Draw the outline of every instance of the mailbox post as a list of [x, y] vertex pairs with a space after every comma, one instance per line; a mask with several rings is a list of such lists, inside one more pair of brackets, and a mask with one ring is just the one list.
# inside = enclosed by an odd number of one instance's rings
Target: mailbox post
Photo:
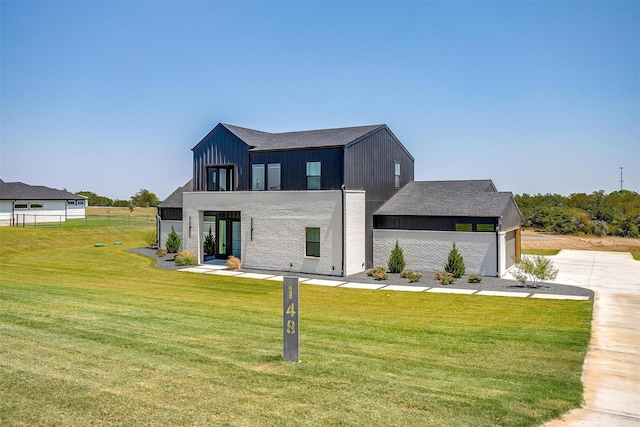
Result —
[[283, 284], [283, 330], [284, 352], [284, 360], [295, 362], [299, 362], [299, 321], [298, 288], [299, 290], [298, 278], [292, 277], [284, 277]]

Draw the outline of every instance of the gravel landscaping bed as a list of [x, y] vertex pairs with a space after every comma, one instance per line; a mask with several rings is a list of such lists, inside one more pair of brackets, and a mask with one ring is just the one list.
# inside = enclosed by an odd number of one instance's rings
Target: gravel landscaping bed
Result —
[[[439, 283], [433, 276], [435, 272], [422, 272], [423, 276], [419, 282], [409, 283], [407, 279], [401, 278], [399, 274], [388, 274], [388, 280], [377, 281], [364, 272], [345, 277], [340, 277], [281, 271], [242, 269], [243, 272], [259, 273], [285, 276], [289, 275], [301, 277], [382, 285], [397, 285], [465, 289], [512, 292], [520, 292], [544, 294], [552, 294], [576, 296], [585, 296], [592, 300], [594, 296], [593, 291], [580, 287], [551, 283], [542, 283], [536, 288], [527, 287], [516, 281], [494, 277], [482, 277], [481, 283], [468, 283], [467, 275], [456, 280], [453, 284], [446, 286]], [[156, 259], [156, 267], [169, 270], [178, 270], [186, 267], [176, 265], [171, 254], [161, 258], [155, 255], [155, 250], [146, 248], [136, 248], [129, 251]]]

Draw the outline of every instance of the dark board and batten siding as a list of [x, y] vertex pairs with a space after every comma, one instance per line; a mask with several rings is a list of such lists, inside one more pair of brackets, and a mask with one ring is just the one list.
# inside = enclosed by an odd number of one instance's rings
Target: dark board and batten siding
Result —
[[365, 255], [367, 269], [372, 267], [373, 257], [373, 214], [399, 190], [395, 186], [395, 162], [400, 163], [400, 188], [414, 180], [414, 159], [391, 132], [385, 126], [356, 142], [345, 147], [344, 166], [344, 181], [346, 189], [366, 190], [365, 213]]
[[218, 165], [234, 165], [234, 190], [242, 191], [250, 189], [249, 184], [248, 151], [249, 147], [241, 140], [226, 129], [223, 125], [218, 125], [192, 149], [194, 158], [193, 167], [193, 179], [194, 191], [207, 191], [207, 167]]
[[250, 157], [250, 165], [248, 171], [249, 175], [251, 172], [251, 165], [256, 164], [261, 164], [280, 163], [281, 167], [281, 190], [286, 191], [298, 191], [307, 189], [306, 162], [321, 162], [321, 190], [339, 190], [343, 182], [343, 148], [338, 148], [309, 149], [280, 151], [252, 151], [249, 153]]
[[472, 231], [477, 231], [477, 224], [484, 224], [493, 225], [494, 231], [498, 221], [498, 218], [476, 217], [433, 216], [408, 216], [374, 215], [374, 229], [392, 229], [415, 230], [446, 231], [456, 231], [456, 224], [472, 224]]
[[510, 201], [507, 205], [502, 215], [502, 230], [511, 230], [520, 227], [521, 219], [521, 213], [513, 196]]

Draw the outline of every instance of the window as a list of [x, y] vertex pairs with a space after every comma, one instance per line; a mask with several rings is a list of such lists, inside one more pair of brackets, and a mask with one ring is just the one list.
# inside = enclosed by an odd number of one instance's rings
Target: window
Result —
[[394, 182], [395, 188], [400, 188], [400, 163], [396, 162], [394, 164]]
[[76, 201], [74, 200], [68, 200], [67, 203], [68, 206], [74, 206], [76, 205]]
[[252, 191], [264, 191], [265, 187], [265, 164], [252, 164]]
[[207, 167], [207, 191], [233, 191], [233, 166], [224, 166], [220, 167]]
[[15, 209], [28, 209], [28, 204], [26, 203], [15, 203], [14, 206]]
[[493, 224], [477, 224], [476, 226], [476, 230], [479, 232], [493, 232], [495, 231], [494, 226]]
[[306, 228], [306, 247], [305, 256], [310, 257], [320, 257], [320, 228]]
[[455, 228], [456, 231], [471, 232], [472, 230], [472, 224], [462, 223], [456, 223]]
[[77, 200], [77, 206], [84, 206], [85, 204], [85, 200]]
[[281, 167], [279, 163], [274, 164], [268, 164], [267, 175], [268, 190], [281, 190]]
[[43, 209], [43, 203], [39, 202], [34, 202], [36, 203], [30, 203], [29, 206], [30, 209]]
[[321, 162], [306, 162], [307, 188], [309, 190], [315, 190], [321, 188]]

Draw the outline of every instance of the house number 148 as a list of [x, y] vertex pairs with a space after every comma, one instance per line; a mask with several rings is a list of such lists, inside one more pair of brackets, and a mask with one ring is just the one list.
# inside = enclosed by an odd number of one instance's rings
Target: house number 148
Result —
[[285, 277], [283, 281], [283, 329], [284, 351], [284, 360], [298, 362], [299, 360], [299, 326], [298, 299], [298, 278], [290, 277]]

